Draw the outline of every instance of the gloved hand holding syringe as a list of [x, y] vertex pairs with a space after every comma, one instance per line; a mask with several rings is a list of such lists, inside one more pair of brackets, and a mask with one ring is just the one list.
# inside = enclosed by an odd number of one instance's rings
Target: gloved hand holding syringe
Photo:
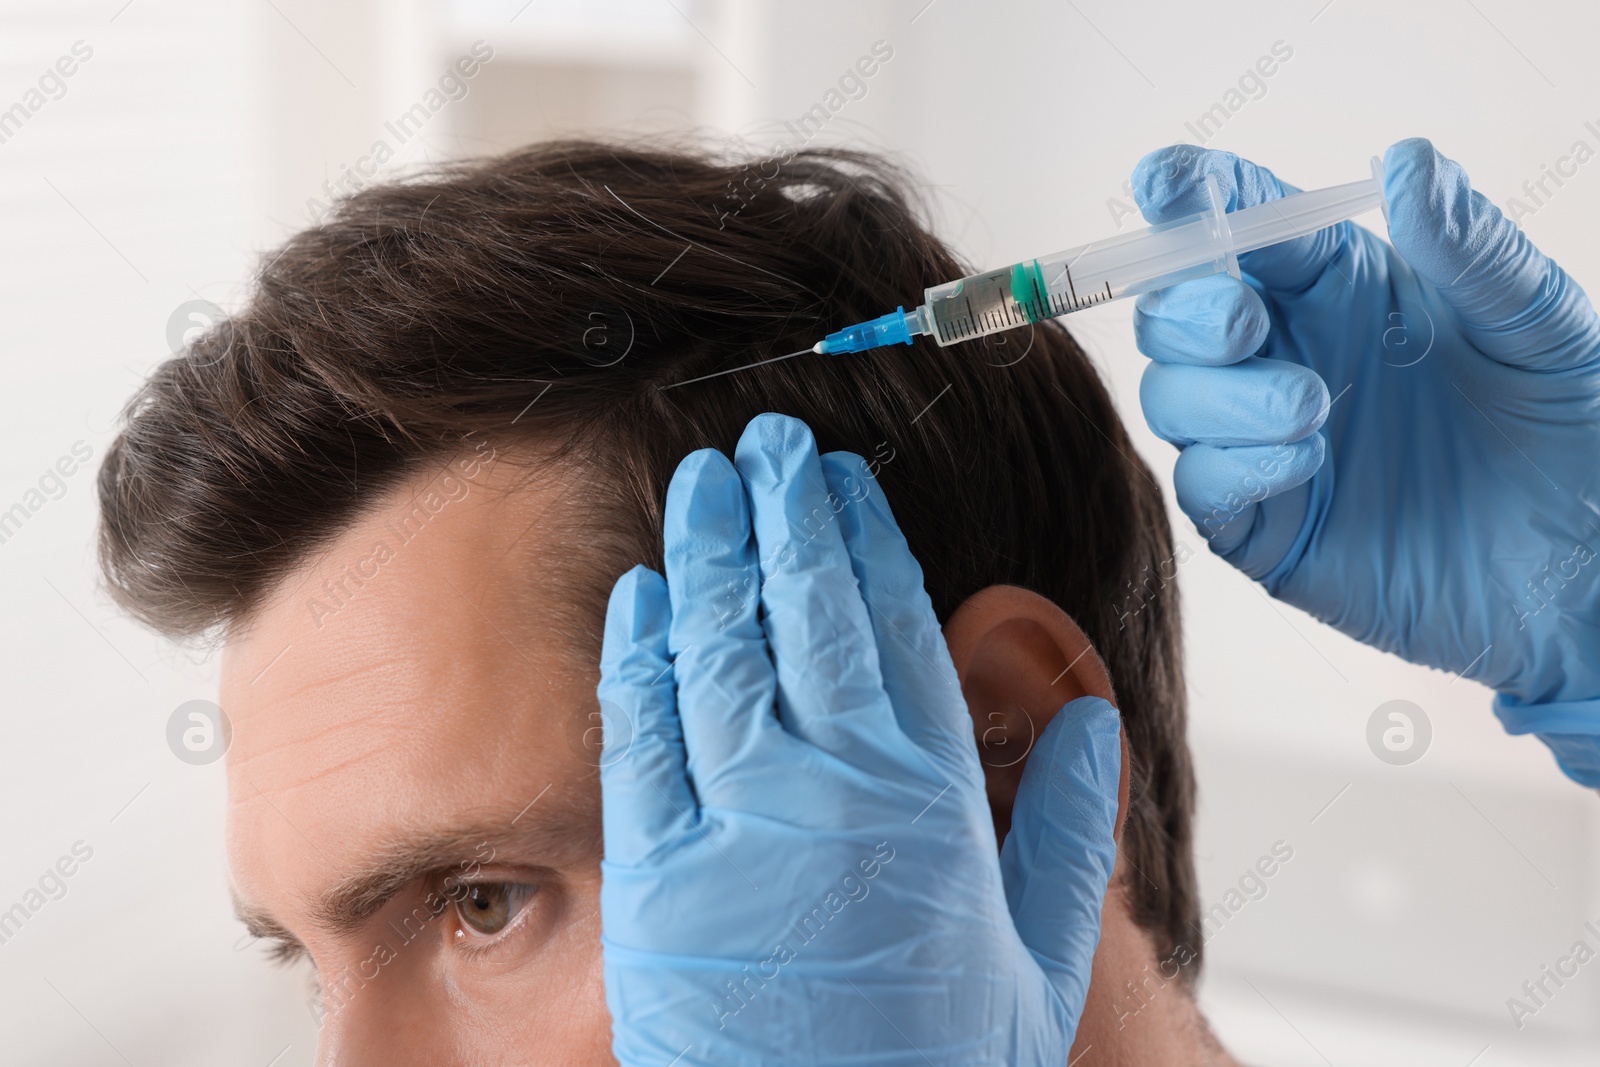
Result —
[[[1494, 688], [1496, 713], [1511, 733], [1538, 735], [1573, 780], [1600, 789], [1600, 584], [1586, 564], [1600, 555], [1600, 319], [1582, 289], [1425, 140], [1393, 145], [1370, 180], [1303, 193], [1231, 153], [1176, 146], [1146, 156], [1133, 179], [1149, 229], [930, 288], [924, 305], [831, 333], [814, 351], [843, 354], [930, 335], [942, 346], [1142, 293], [1133, 319], [1139, 348], [1152, 358], [1139, 393], [1150, 427], [1182, 452], [1173, 473], [1177, 501], [1213, 549], [1272, 593], [1368, 644]], [[1382, 206], [1392, 243], [1343, 221]]]
[[908, 313], [903, 308], [829, 334], [811, 350], [823, 354], [851, 353], [897, 343], [910, 344], [915, 336], [930, 335], [943, 347], [1221, 272], [1239, 277], [1238, 255], [1294, 239], [1385, 206], [1381, 162], [1374, 157], [1372, 178], [1293, 195], [1230, 213], [1214, 179], [1209, 182], [1210, 205], [1205, 211], [1130, 233], [930, 287], [921, 306]]
[[[1583, 290], [1426, 141], [1414, 138], [1391, 147], [1368, 180], [1303, 193], [1235, 154], [1178, 145], [1147, 155], [1133, 177], [1147, 229], [928, 288], [923, 305], [848, 327], [809, 348], [705, 377], [813, 353], [844, 354], [930, 337], [944, 346], [1135, 295], [1135, 340], [1150, 358], [1139, 396], [1151, 429], [1181, 450], [1173, 476], [1177, 501], [1213, 550], [1279, 597], [1363, 642], [1496, 689], [1495, 712], [1511, 733], [1538, 735], [1573, 780], [1600, 790], [1600, 583], [1587, 566], [1600, 552], [1600, 318]], [[1345, 221], [1382, 207], [1392, 243]], [[1416, 330], [1417, 342], [1392, 361], [1385, 352]]]

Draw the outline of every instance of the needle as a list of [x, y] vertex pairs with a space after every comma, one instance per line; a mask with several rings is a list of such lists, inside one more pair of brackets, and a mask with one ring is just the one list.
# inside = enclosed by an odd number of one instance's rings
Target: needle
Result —
[[815, 353], [817, 348], [813, 347], [741, 366], [727, 369], [684, 381], [674, 383], [660, 387], [663, 391], [752, 368], [793, 358], [801, 355]]

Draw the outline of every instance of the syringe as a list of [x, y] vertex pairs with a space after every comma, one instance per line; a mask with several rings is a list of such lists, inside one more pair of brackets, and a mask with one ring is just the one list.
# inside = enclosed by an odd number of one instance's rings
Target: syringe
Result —
[[1130, 233], [928, 288], [923, 305], [908, 313], [903, 309], [829, 334], [811, 350], [823, 354], [851, 353], [897, 343], [911, 344], [913, 336], [930, 335], [943, 346], [1022, 326], [1196, 278], [1227, 272], [1238, 278], [1237, 255], [1304, 236], [1380, 207], [1387, 214], [1381, 160], [1374, 156], [1370, 179], [1295, 194], [1227, 214], [1215, 177], [1206, 176], [1210, 207], [1202, 212]]

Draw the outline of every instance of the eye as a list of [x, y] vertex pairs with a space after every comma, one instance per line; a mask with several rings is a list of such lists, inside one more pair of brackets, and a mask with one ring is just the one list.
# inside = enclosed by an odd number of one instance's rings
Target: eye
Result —
[[468, 937], [468, 930], [480, 937], [495, 937], [513, 922], [529, 900], [537, 891], [537, 886], [505, 882], [482, 882], [467, 884], [458, 884], [454, 906], [463, 928], [457, 931], [457, 938]]

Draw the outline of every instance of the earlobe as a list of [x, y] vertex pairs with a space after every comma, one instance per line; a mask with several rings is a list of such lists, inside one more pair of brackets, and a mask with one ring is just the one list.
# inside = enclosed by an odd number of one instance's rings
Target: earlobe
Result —
[[[1014, 586], [998, 585], [984, 588], [964, 602], [942, 628], [974, 723], [998, 840], [1004, 842], [1016, 793], [1034, 741], [1059, 711], [1078, 697], [1095, 696], [1116, 703], [1109, 675], [1086, 635], [1060, 607], [1036, 593]], [[1127, 809], [1129, 783], [1127, 746], [1124, 735], [1116, 837], [1120, 840]]]

